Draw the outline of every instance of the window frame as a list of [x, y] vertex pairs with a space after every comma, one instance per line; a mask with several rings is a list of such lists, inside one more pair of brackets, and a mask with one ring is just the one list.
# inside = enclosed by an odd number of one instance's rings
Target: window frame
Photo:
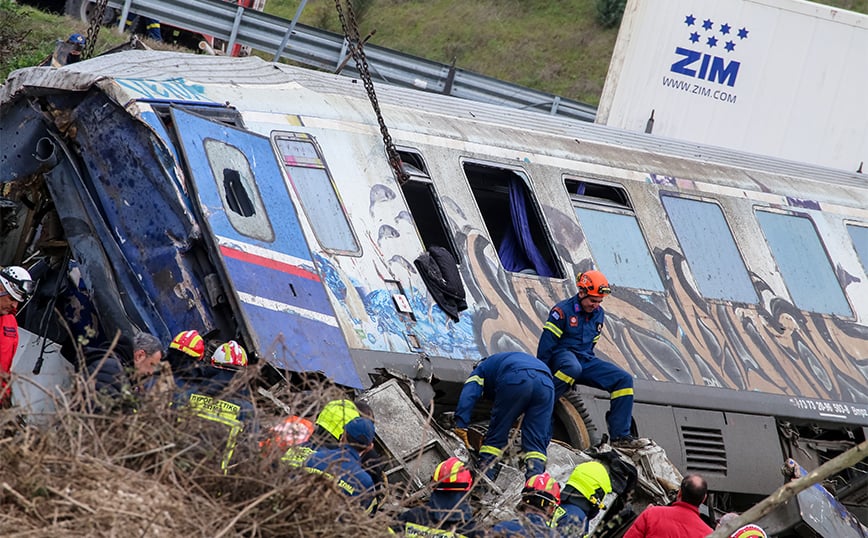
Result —
[[[361, 257], [363, 253], [362, 247], [345, 204], [317, 139], [313, 135], [303, 132], [296, 131], [274, 130], [269, 136], [274, 154], [282, 171], [285, 185], [292, 199], [298, 200], [301, 210], [305, 216], [317, 243], [323, 251], [335, 254], [356, 257]], [[343, 216], [353, 242], [356, 248], [352, 250], [346, 250], [324, 245], [320, 235], [319, 221], [312, 218], [311, 208], [305, 202], [305, 198], [299, 191], [287, 168], [283, 154], [278, 144], [278, 139], [288, 139], [293, 142], [302, 142], [311, 144], [321, 164], [321, 168], [313, 166], [305, 168], [319, 168], [325, 173], [332, 194]]]
[[[762, 300], [751, 277], [751, 272], [733, 229], [728, 220], [725, 209], [718, 199], [687, 195], [679, 191], [660, 190], [659, 198], [664, 214], [678, 246], [686, 262], [697, 291], [702, 298], [707, 301], [758, 306]], [[726, 297], [707, 296], [702, 289], [693, 263], [685, 250], [683, 241], [678, 232], [664, 201], [664, 197], [714, 205], [719, 211], [731, 239], [736, 252], [744, 270], [753, 297], [753, 301], [744, 301]]]
[[[512, 275], [560, 280], [566, 279], [568, 274], [558, 252], [548, 223], [543, 212], [539, 199], [533, 187], [533, 180], [529, 172], [524, 167], [499, 162], [482, 158], [466, 157], [459, 158], [460, 169], [477, 210], [482, 218], [484, 228], [494, 250], [498, 261], [504, 271]], [[547, 261], [551, 262], [551, 268], [555, 274], [551, 276], [547, 276], [508, 270], [498, 252], [500, 244], [495, 241], [484, 212], [480, 204], [472, 181], [467, 169], [467, 165], [494, 169], [502, 173], [513, 173], [521, 179], [525, 188], [541, 233], [546, 243]]]
[[[620, 184], [592, 177], [580, 177], [571, 173], [564, 173], [562, 177], [565, 190], [567, 194], [577, 222], [585, 235], [590, 253], [596, 264], [599, 265], [590, 239], [585, 232], [581, 219], [576, 210], [579, 209], [632, 217], [644, 244], [646, 253], [656, 276], [660, 289], [637, 288], [615, 282], [615, 286], [638, 290], [648, 294], [663, 294], [667, 292], [665, 281], [658, 266], [639, 217], [635, 211], [629, 191]], [[584, 183], [617, 191], [625, 201], [621, 202], [615, 201], [608, 197], [600, 197], [574, 193], [569, 189], [568, 182]], [[604, 268], [599, 267], [605, 273]]]
[[[793, 305], [801, 311], [826, 316], [835, 316], [840, 318], [851, 319], [855, 316], [856, 311], [851, 304], [844, 287], [839, 280], [832, 257], [814, 220], [809, 213], [787, 209], [783, 209], [760, 205], [753, 205], [753, 211], [757, 225], [769, 251], [770, 257], [791, 300]], [[813, 310], [798, 304], [794, 295], [789, 281], [781, 266], [764, 228], [757, 215], [761, 212], [788, 217], [806, 219], [814, 233], [830, 270], [832, 278], [840, 291], [845, 304], [849, 311], [846, 315], [834, 312]]]

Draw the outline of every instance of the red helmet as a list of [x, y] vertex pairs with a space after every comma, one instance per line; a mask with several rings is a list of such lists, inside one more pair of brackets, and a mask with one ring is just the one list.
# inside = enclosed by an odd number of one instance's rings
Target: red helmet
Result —
[[211, 364], [215, 366], [222, 367], [228, 366], [233, 367], [245, 367], [248, 363], [247, 354], [243, 347], [232, 339], [217, 348], [212, 355], [211, 360]]
[[435, 489], [442, 491], [468, 491], [472, 485], [472, 474], [457, 457], [452, 457], [438, 464], [433, 474], [433, 480], [435, 483]]
[[578, 289], [586, 291], [589, 296], [603, 297], [611, 293], [611, 289], [607, 279], [600, 271], [594, 270], [583, 272], [578, 274], [576, 278], [576, 282]]
[[558, 505], [560, 502], [560, 487], [557, 481], [547, 472], [530, 477], [526, 482], [522, 492], [522, 498], [525, 503], [545, 508], [552, 505]]
[[204, 341], [196, 330], [190, 330], [178, 333], [169, 345], [170, 349], [175, 349], [184, 353], [197, 360], [202, 360], [205, 353], [205, 346]]

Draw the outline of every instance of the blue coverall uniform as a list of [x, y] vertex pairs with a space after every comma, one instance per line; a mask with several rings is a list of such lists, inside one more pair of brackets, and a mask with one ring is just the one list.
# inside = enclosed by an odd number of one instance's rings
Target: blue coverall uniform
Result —
[[434, 490], [426, 505], [413, 508], [399, 515], [397, 520], [404, 522], [404, 526], [396, 530], [408, 537], [419, 536], [432, 536], [431, 529], [438, 529], [436, 535], [445, 538], [472, 537], [476, 536], [476, 526], [471, 508], [467, 499], [468, 495], [463, 491], [442, 491]]
[[455, 414], [456, 427], [466, 429], [470, 423], [473, 409], [480, 396], [493, 401], [489, 426], [480, 451], [480, 463], [483, 468], [489, 466], [496, 458], [501, 456], [508, 443], [509, 432], [512, 425], [523, 412], [524, 416], [521, 426], [521, 438], [527, 476], [543, 473], [545, 469], [547, 448], [552, 436], [552, 415], [554, 403], [554, 386], [550, 371], [545, 364], [528, 354], [517, 351], [493, 354], [481, 362], [473, 371], [463, 386]]
[[489, 530], [489, 534], [496, 536], [501, 536], [539, 538], [558, 538], [562, 536], [558, 530], [548, 526], [548, 521], [544, 516], [537, 513], [526, 513], [521, 517], [513, 520], [503, 521], [496, 524]]
[[555, 515], [558, 530], [565, 536], [576, 537], [582, 537], [587, 533], [588, 525], [590, 519], [584, 509], [577, 504], [562, 501]]
[[376, 502], [374, 495], [374, 482], [370, 475], [361, 467], [359, 451], [344, 445], [338, 448], [320, 448], [309, 455], [303, 466], [304, 470], [311, 473], [320, 475], [335, 482], [343, 493], [351, 497], [357, 497], [362, 507], [366, 512], [370, 512], [374, 509]]
[[632, 417], [633, 397], [633, 379], [630, 374], [616, 365], [596, 357], [593, 350], [601, 335], [605, 317], [604, 309], [599, 306], [591, 313], [584, 313], [577, 295], [558, 303], [551, 309], [538, 345], [537, 357], [548, 365], [554, 377], [556, 399], [565, 393], [575, 383], [586, 385], [611, 392], [610, 412], [607, 418], [609, 433], [613, 440], [629, 436]]

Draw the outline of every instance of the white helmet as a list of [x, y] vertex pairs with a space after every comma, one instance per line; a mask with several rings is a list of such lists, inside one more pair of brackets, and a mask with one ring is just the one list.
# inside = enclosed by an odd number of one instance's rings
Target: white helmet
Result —
[[243, 347], [233, 340], [230, 340], [217, 348], [212, 355], [211, 360], [212, 365], [220, 367], [245, 367], [248, 363], [247, 354]]
[[8, 266], [0, 270], [0, 284], [9, 295], [18, 302], [23, 302], [27, 300], [33, 292], [34, 286], [32, 278], [27, 270], [19, 266]]

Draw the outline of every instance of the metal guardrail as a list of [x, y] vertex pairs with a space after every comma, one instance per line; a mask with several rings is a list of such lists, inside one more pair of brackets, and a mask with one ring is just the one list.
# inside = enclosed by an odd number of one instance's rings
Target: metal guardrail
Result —
[[[108, 0], [108, 6], [123, 10], [124, 15], [132, 13], [152, 18], [173, 26], [213, 36], [232, 45], [238, 43], [274, 55], [275, 59], [284, 58], [303, 65], [334, 72], [347, 55], [347, 43], [343, 36], [227, 2], [216, 0]], [[593, 122], [596, 114], [596, 108], [592, 106], [439, 63], [366, 43], [365, 52], [372, 76], [383, 82], [482, 102], [535, 111], [584, 121]], [[351, 76], [359, 75], [350, 61], [340, 73]]]

